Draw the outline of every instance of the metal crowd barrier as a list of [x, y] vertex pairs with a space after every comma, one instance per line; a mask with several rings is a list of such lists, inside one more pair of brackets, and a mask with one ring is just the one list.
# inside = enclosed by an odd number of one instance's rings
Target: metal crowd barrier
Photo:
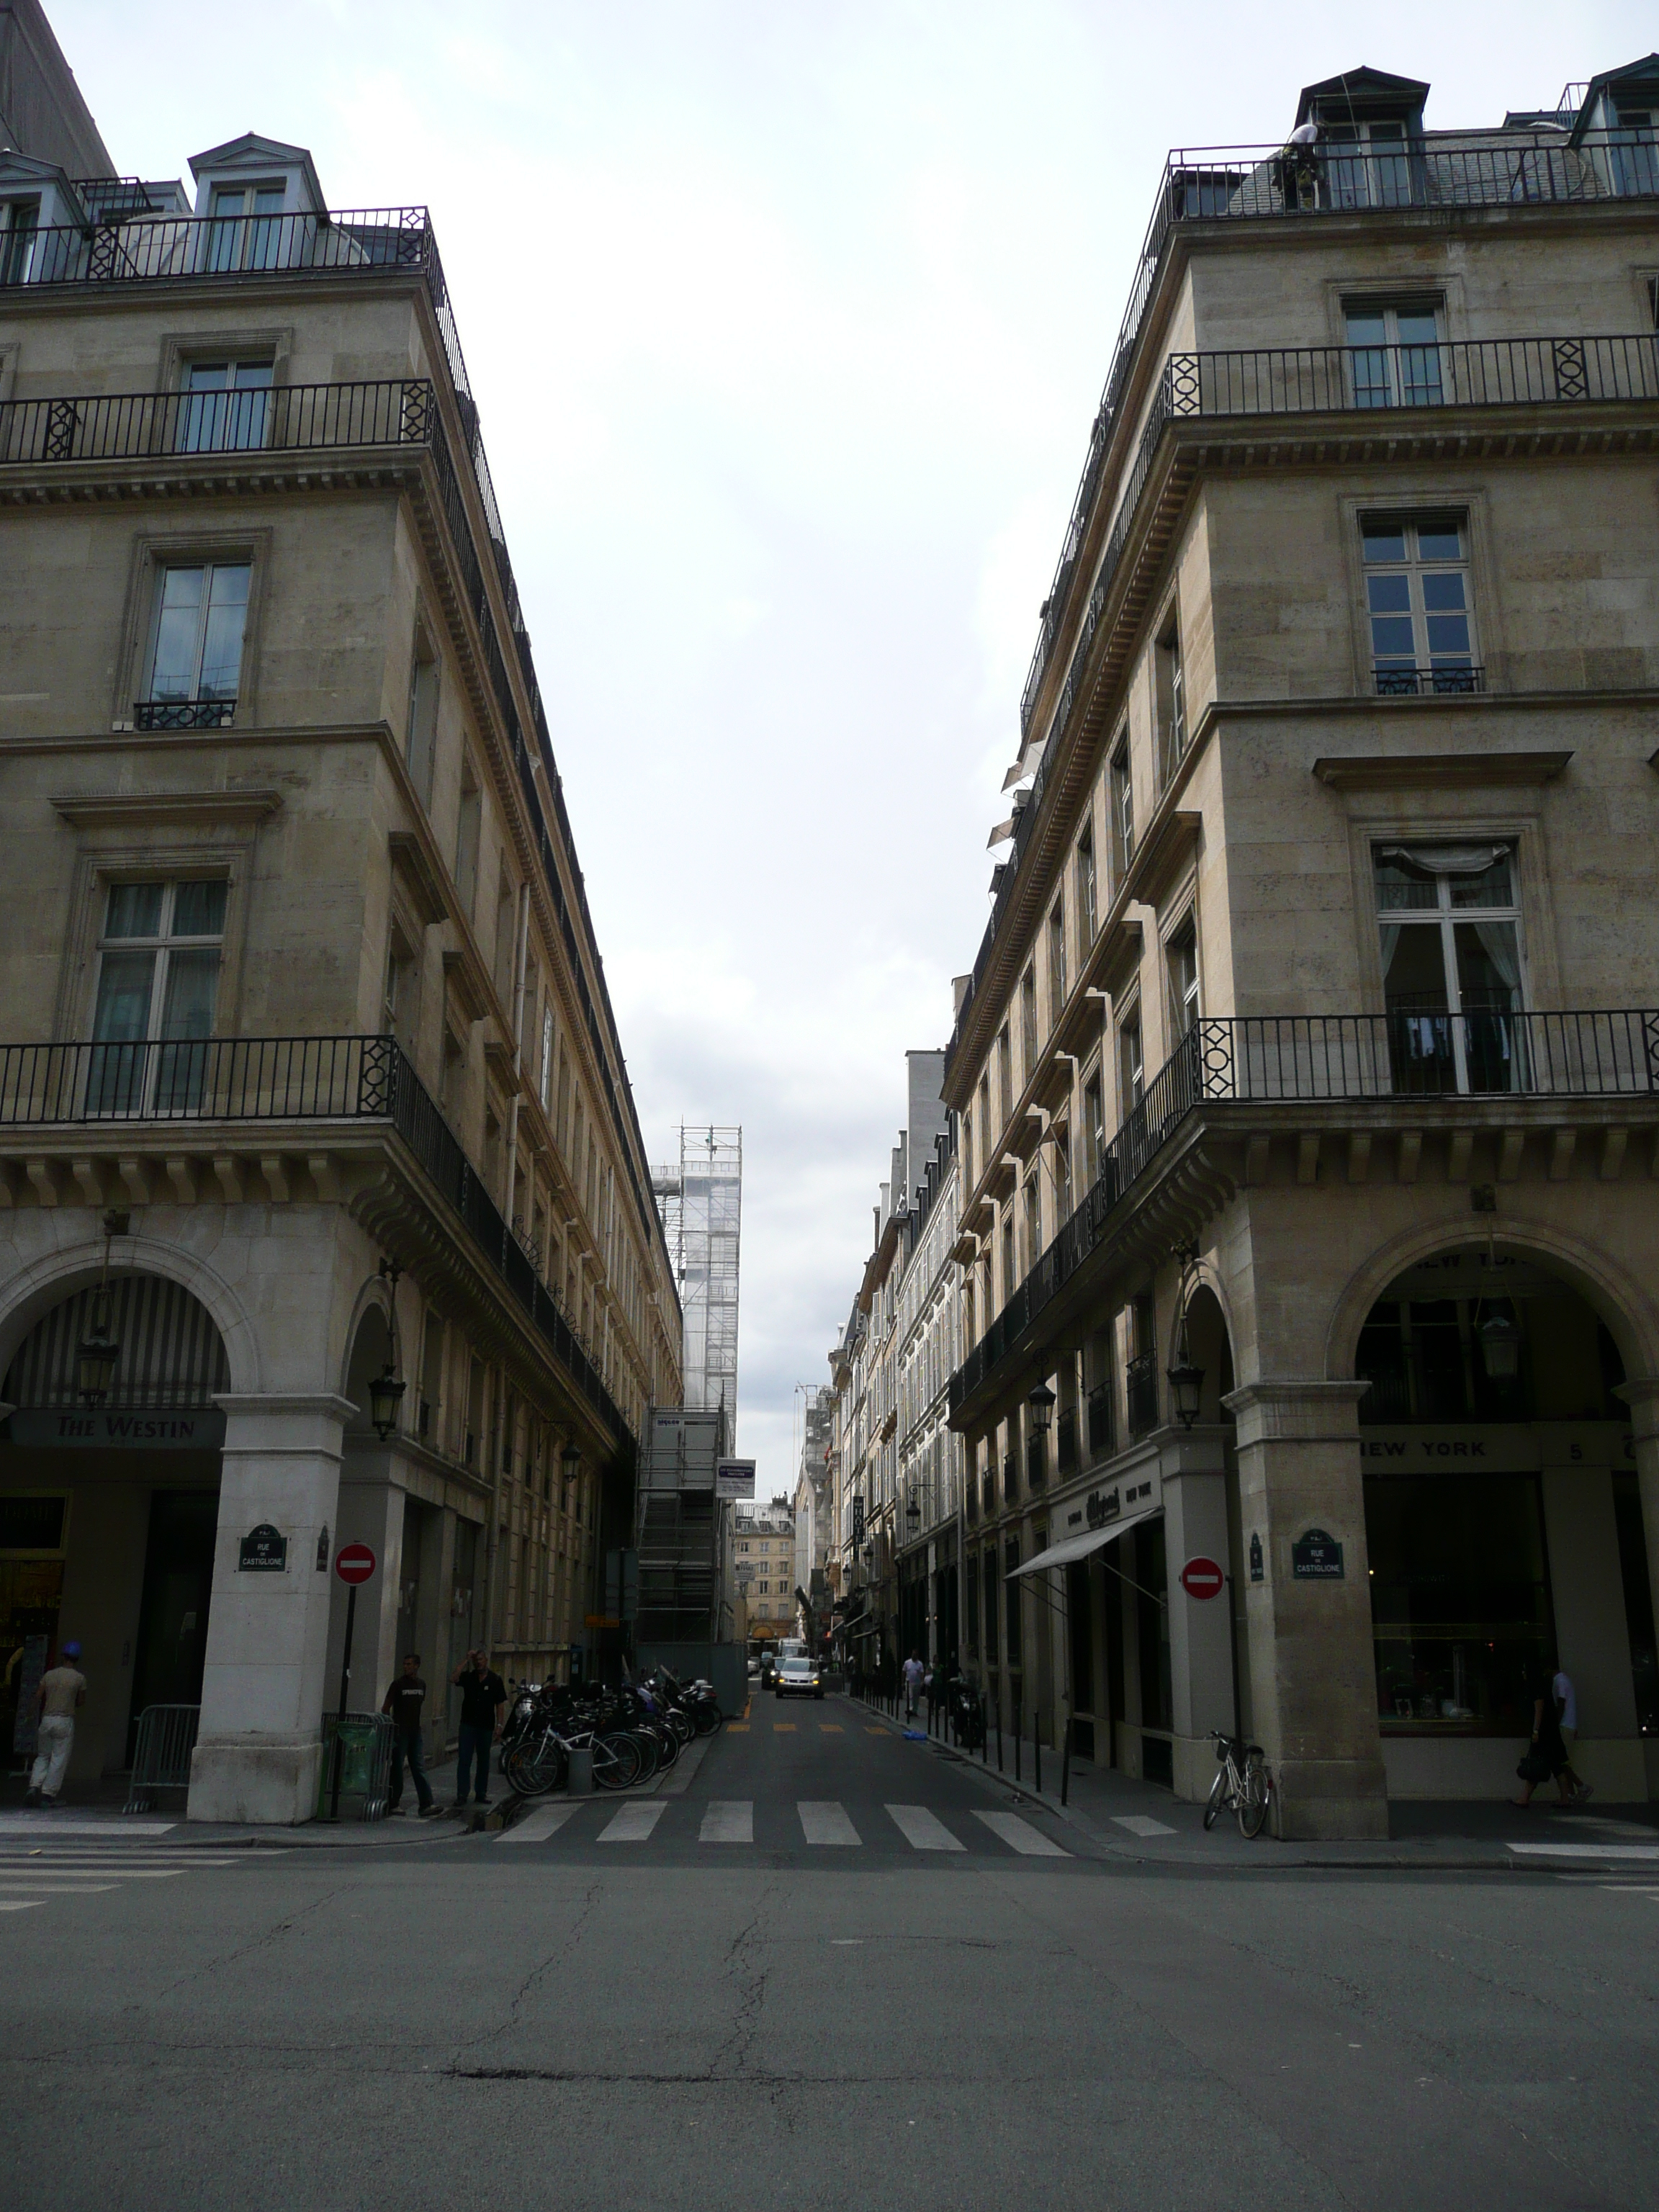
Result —
[[157, 1705], [146, 1707], [140, 1715], [125, 1814], [144, 1813], [152, 1810], [156, 1792], [165, 1789], [186, 1790], [190, 1784], [191, 1758], [197, 1740], [200, 1714], [200, 1705]]

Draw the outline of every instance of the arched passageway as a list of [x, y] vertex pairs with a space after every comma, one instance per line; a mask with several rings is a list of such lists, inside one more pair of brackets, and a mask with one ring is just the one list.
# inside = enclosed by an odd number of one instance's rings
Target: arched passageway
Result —
[[1659, 1731], [1659, 1686], [1648, 1561], [1628, 1408], [1618, 1394], [1626, 1376], [1611, 1319], [1545, 1261], [1521, 1251], [1473, 1243], [1434, 1254], [1401, 1273], [1371, 1306], [1359, 1331], [1353, 1372], [1370, 1385], [1358, 1405], [1378, 1723], [1392, 1796], [1492, 1796], [1510, 1783], [1540, 1686], [1564, 1670], [1574, 1684], [1581, 1769], [1611, 1796], [1647, 1796], [1644, 1740]]

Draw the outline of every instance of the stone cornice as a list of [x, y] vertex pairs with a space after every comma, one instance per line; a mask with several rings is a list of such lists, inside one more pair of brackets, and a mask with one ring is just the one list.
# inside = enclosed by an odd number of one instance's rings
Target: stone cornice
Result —
[[1423, 788], [1467, 788], [1539, 785], [1559, 780], [1573, 757], [1572, 750], [1448, 750], [1428, 753], [1400, 753], [1322, 757], [1315, 761], [1312, 772], [1319, 780], [1335, 789], [1376, 790]]
[[73, 793], [53, 796], [50, 802], [62, 818], [77, 829], [162, 824], [211, 826], [262, 822], [282, 807], [283, 793], [271, 788], [221, 789]]

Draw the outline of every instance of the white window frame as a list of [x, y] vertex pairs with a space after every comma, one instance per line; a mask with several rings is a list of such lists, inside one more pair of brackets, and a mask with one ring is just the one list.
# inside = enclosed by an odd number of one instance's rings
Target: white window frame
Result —
[[[1474, 582], [1474, 540], [1469, 514], [1461, 509], [1437, 510], [1425, 507], [1407, 512], [1362, 511], [1359, 514], [1361, 592], [1366, 626], [1365, 643], [1374, 689], [1379, 696], [1419, 696], [1424, 693], [1473, 691], [1479, 679], [1474, 672], [1483, 667]], [[1370, 588], [1370, 578], [1403, 574], [1407, 579], [1413, 653], [1409, 684], [1398, 679], [1392, 689], [1383, 689], [1385, 677], [1406, 678], [1407, 671], [1390, 656], [1379, 662], [1372, 626], [1374, 612], [1397, 618], [1397, 611], [1372, 609]], [[1468, 645], [1467, 658], [1444, 654], [1437, 661], [1431, 647], [1427, 623], [1431, 614], [1454, 611], [1429, 609], [1423, 580], [1454, 573], [1463, 578], [1463, 608]], [[1457, 530], [1460, 550], [1456, 561], [1425, 558], [1420, 552], [1420, 532], [1426, 527]], [[1403, 534], [1406, 550], [1402, 561], [1372, 561], [1366, 555], [1367, 530], [1397, 529]]]
[[[144, 704], [151, 706], [198, 706], [219, 704], [234, 711], [242, 698], [253, 589], [253, 562], [248, 553], [228, 556], [159, 560], [155, 565], [154, 598], [145, 662]], [[203, 584], [192, 658], [191, 690], [185, 696], [163, 701], [156, 696], [157, 664], [168, 577], [194, 569], [201, 571]], [[205, 701], [201, 690], [208, 622], [212, 603], [212, 579], [219, 571], [240, 568], [247, 576], [247, 587], [243, 601], [243, 624], [239, 649], [236, 691]]]

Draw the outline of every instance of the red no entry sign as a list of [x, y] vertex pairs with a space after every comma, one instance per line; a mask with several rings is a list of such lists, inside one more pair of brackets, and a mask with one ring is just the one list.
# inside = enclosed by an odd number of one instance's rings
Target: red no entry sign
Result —
[[1189, 1559], [1180, 1571], [1179, 1581], [1189, 1597], [1198, 1601], [1209, 1600], [1218, 1595], [1224, 1586], [1224, 1577], [1221, 1567], [1214, 1559], [1200, 1555]]
[[375, 1555], [369, 1547], [361, 1542], [356, 1542], [342, 1547], [336, 1556], [335, 1569], [339, 1577], [349, 1586], [364, 1583], [374, 1573], [376, 1564]]

